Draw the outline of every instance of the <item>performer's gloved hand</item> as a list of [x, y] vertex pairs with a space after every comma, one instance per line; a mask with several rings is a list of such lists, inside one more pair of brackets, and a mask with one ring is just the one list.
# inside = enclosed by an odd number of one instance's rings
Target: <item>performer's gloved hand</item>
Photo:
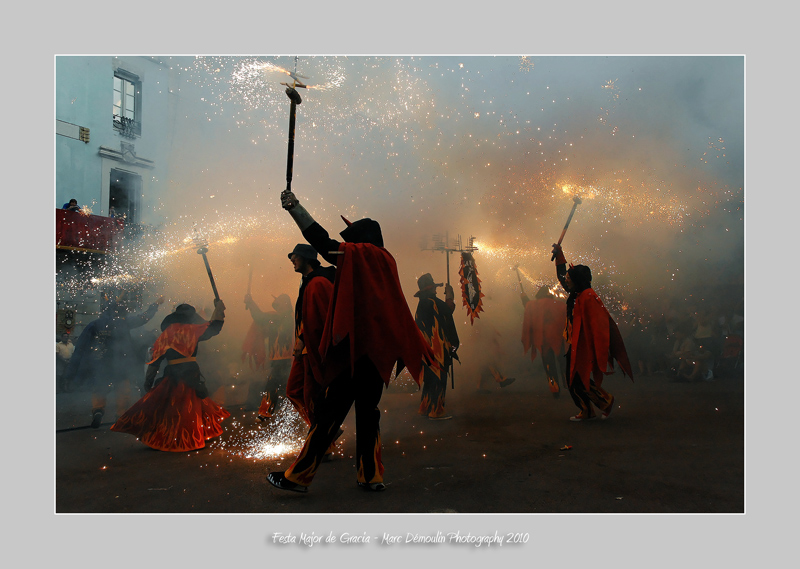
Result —
[[566, 264], [566, 260], [563, 253], [562, 247], [558, 244], [553, 244], [553, 247], [551, 261], [555, 260], [556, 265]]
[[221, 299], [215, 299], [214, 302], [215, 308], [213, 314], [212, 312], [211, 320], [217, 320], [224, 321], [225, 314], [224, 313], [226, 307]]
[[297, 337], [293, 350], [293, 357], [297, 357], [301, 356], [304, 349], [304, 343], [302, 339], [298, 338]]
[[299, 205], [299, 201], [293, 193], [292, 191], [284, 190], [281, 194], [280, 198], [281, 200], [281, 206], [288, 211], [293, 209], [295, 206]]
[[281, 206], [288, 211], [302, 232], [316, 222], [303, 206], [299, 204], [299, 202], [295, 195], [291, 191], [285, 190], [281, 193]]
[[452, 287], [449, 283], [446, 283], [444, 287], [444, 293], [445, 301], [454, 301], [455, 295], [454, 296], [454, 291]]

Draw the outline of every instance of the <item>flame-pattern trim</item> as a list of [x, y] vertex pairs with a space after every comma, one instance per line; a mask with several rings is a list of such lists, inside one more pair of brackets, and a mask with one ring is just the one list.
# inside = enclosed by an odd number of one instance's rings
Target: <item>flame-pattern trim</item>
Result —
[[471, 253], [466, 252], [462, 252], [461, 266], [459, 270], [460, 281], [463, 305], [467, 307], [467, 313], [470, 318], [470, 323], [474, 325], [474, 319], [479, 317], [479, 313], [483, 311], [483, 302], [482, 300], [485, 295], [481, 292], [481, 280], [478, 276], [477, 267], [474, 258]]
[[220, 422], [230, 416], [229, 412], [207, 397], [203, 399], [199, 398], [194, 389], [179, 380], [166, 376], [157, 386], [138, 401], [111, 426], [112, 431], [127, 433], [136, 436], [145, 444], [157, 450], [173, 452], [186, 452], [204, 448], [206, 440], [219, 436], [224, 432]]
[[172, 324], [166, 328], [154, 343], [152, 351], [153, 355], [151, 360], [148, 364], [154, 362], [170, 349], [174, 350], [184, 356], [189, 357], [193, 356], [195, 352], [200, 338], [210, 325], [209, 321], [202, 324]]

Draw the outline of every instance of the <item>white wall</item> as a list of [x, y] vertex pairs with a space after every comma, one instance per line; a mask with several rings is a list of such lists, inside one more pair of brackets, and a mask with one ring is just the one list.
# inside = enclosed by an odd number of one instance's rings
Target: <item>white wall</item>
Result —
[[[173, 76], [169, 67], [150, 57], [132, 56], [117, 57], [105, 56], [57, 56], [55, 67], [55, 120], [63, 122], [58, 130], [68, 135], [55, 134], [55, 208], [60, 207], [71, 198], [77, 199], [80, 205], [89, 205], [93, 214], [104, 215], [108, 213], [110, 169], [117, 168], [138, 174], [142, 179], [142, 193], [136, 200], [140, 223], [153, 224], [161, 221], [156, 213], [160, 196], [168, 186], [169, 160], [173, 139], [174, 117], [171, 110]], [[142, 124], [141, 135], [131, 138], [123, 136], [112, 127], [113, 76], [118, 67], [138, 76], [141, 83], [141, 103], [139, 115]], [[89, 143], [68, 136], [79, 127], [89, 128]], [[123, 144], [133, 145], [133, 154], [123, 154]]]

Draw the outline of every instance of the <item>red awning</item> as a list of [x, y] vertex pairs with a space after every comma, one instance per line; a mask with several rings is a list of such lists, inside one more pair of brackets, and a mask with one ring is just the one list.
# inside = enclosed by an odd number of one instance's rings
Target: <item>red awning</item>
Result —
[[94, 215], [89, 215], [79, 212], [60, 209], [56, 209], [56, 248], [84, 251], [95, 253], [106, 253], [114, 251], [118, 240], [121, 236], [125, 223], [120, 219]]

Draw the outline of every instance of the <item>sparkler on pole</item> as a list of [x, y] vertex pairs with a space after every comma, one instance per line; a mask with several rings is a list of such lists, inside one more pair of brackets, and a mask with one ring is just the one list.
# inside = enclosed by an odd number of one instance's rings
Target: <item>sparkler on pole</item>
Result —
[[447, 284], [450, 285], [449, 260], [450, 254], [455, 252], [459, 253], [468, 252], [473, 252], [479, 248], [473, 244], [476, 237], [471, 237], [467, 247], [463, 247], [461, 237], [459, 234], [455, 245], [451, 247], [449, 241], [449, 234], [447, 231], [443, 241], [440, 234], [433, 235], [433, 247], [427, 247], [427, 243], [423, 243], [422, 250], [439, 251], [446, 253]]
[[[571, 210], [567, 220], [557, 244], [560, 245], [566, 233], [578, 205], [582, 203], [582, 200], [576, 195], [573, 199], [573, 206]], [[552, 255], [551, 261], [555, 259], [555, 254]]]
[[288, 144], [287, 171], [286, 176], [287, 184], [285, 192], [291, 192], [291, 186], [293, 167], [294, 144], [295, 138], [296, 106], [302, 103], [302, 99], [296, 89], [297, 87], [304, 88], [308, 87], [298, 79], [304, 77], [296, 74], [296, 68], [297, 58], [295, 58], [295, 72], [290, 74], [293, 80], [291, 85], [287, 83], [280, 83], [286, 86], [286, 93], [291, 102], [290, 109]]
[[197, 232], [193, 240], [195, 244], [198, 248], [197, 253], [202, 256], [216, 300], [220, 299], [212, 272], [206, 255], [208, 251], [208, 242]]

